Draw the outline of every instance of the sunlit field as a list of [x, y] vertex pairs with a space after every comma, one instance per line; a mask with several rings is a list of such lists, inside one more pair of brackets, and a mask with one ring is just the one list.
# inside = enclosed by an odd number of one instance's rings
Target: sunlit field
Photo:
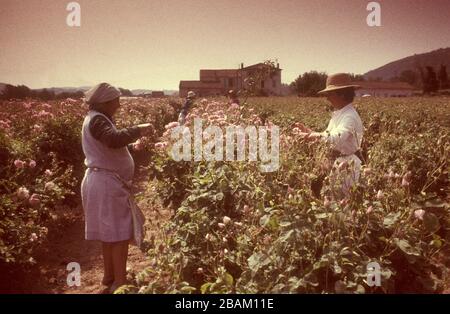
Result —
[[[137, 199], [148, 220], [145, 247], [139, 258], [139, 268], [129, 265], [130, 285], [120, 289], [125, 293], [408, 293], [441, 293], [450, 288], [449, 263], [450, 218], [449, 213], [450, 97], [408, 98], [358, 98], [354, 104], [362, 119], [365, 129], [363, 145], [365, 160], [360, 181], [348, 198], [338, 201], [313, 195], [310, 187], [324, 167], [324, 144], [303, 141], [294, 123], [300, 122], [320, 132], [325, 129], [331, 113], [325, 98], [263, 97], [247, 99], [241, 107], [227, 105], [225, 98], [199, 99], [187, 119], [187, 125], [191, 127], [194, 117], [202, 117], [206, 125], [263, 125], [280, 127], [280, 163], [277, 172], [260, 172], [259, 161], [178, 162], [171, 158], [170, 122], [176, 121], [182, 100], [177, 98], [152, 99], [124, 98], [115, 121], [122, 127], [145, 122], [154, 123], [157, 136], [140, 140], [132, 153], [137, 166], [136, 184]], [[66, 218], [80, 208], [80, 183], [85, 171], [81, 140], [81, 125], [88, 108], [81, 100], [67, 99], [59, 101], [1, 101], [0, 106], [0, 262], [1, 272], [13, 276], [27, 272], [44, 280], [43, 291], [66, 292], [60, 289], [66, 280], [65, 264], [62, 273], [48, 264], [44, 274], [45, 250], [58, 248], [54, 241], [55, 236], [67, 236], [62, 230], [75, 219], [82, 221], [82, 215]], [[372, 262], [379, 263], [381, 278], [379, 286], [367, 282], [367, 265]], [[2, 282], [1, 291], [8, 290]]]

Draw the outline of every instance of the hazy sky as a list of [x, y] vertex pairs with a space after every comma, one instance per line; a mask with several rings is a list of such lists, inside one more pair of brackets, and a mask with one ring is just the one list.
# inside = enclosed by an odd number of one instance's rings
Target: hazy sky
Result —
[[0, 82], [26, 85], [32, 88], [91, 85], [103, 80], [125, 88], [178, 89], [179, 80], [198, 80], [200, 68], [235, 68], [242, 62], [249, 65], [268, 59], [278, 59], [282, 70], [282, 82], [290, 83], [300, 73], [311, 70], [362, 73], [400, 58], [450, 46], [450, 0], [392, 0], [378, 1], [381, 5], [381, 27], [369, 27], [366, 23], [368, 0], [175, 0], [78, 0], [81, 7], [81, 27], [69, 27], [66, 23], [68, 0], [0, 0]]

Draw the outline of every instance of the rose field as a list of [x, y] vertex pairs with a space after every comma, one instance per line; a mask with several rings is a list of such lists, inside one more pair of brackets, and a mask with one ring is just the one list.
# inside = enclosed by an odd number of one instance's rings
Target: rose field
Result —
[[[279, 169], [273, 172], [261, 172], [260, 161], [176, 161], [172, 159], [170, 130], [175, 126], [182, 100], [178, 98], [149, 99], [139, 98], [123, 98], [115, 120], [118, 126], [125, 127], [144, 122], [152, 122], [157, 133], [155, 137], [142, 139], [133, 145], [132, 155], [136, 164], [135, 186], [137, 199], [147, 218], [146, 242], [143, 251], [135, 254], [139, 263], [129, 262], [130, 285], [120, 290], [125, 293], [442, 293], [450, 290], [450, 217], [449, 212], [450, 98], [440, 97], [396, 98], [358, 98], [354, 103], [365, 127], [362, 152], [365, 159], [359, 183], [347, 198], [337, 202], [326, 195], [317, 199], [310, 189], [320, 173], [330, 168], [325, 159], [327, 148], [324, 144], [303, 140], [296, 125], [300, 122], [315, 130], [325, 130], [330, 114], [326, 100], [321, 98], [275, 97], [248, 98], [242, 107], [228, 105], [225, 98], [198, 99], [185, 124], [192, 128], [194, 117], [203, 118], [203, 126], [266, 126], [269, 130], [275, 125], [280, 128]], [[66, 266], [72, 257], [62, 258], [43, 270], [44, 261], [64, 244], [54, 239], [67, 237], [72, 225], [82, 222], [80, 186], [85, 170], [81, 141], [81, 126], [88, 107], [81, 100], [69, 99], [45, 102], [30, 99], [25, 101], [1, 101], [0, 109], [0, 272], [11, 278], [24, 278], [28, 274], [36, 280], [46, 280], [40, 292], [72, 292], [54, 288], [65, 283]], [[373, 286], [367, 282], [367, 265], [372, 262], [380, 264], [381, 285]], [[93, 274], [99, 271], [87, 261], [81, 263], [81, 270], [88, 269]], [[0, 289], [8, 292], [18, 288], [11, 285]], [[33, 286], [20, 288], [30, 293]], [[73, 253], [76, 248], [67, 247]]]

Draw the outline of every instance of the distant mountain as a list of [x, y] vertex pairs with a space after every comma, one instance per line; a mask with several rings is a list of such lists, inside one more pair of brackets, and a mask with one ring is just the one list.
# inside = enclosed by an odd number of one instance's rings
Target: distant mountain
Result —
[[0, 95], [5, 88], [7, 84], [3, 83], [0, 83]]
[[364, 74], [365, 79], [371, 79], [381, 78], [387, 81], [394, 77], [399, 77], [403, 71], [409, 70], [416, 71], [420, 67], [432, 66], [437, 73], [441, 65], [446, 65], [448, 73], [450, 69], [450, 47], [448, 48], [443, 48], [426, 53], [421, 54], [417, 54], [401, 59], [391, 62], [387, 64], [376, 69], [370, 71]]
[[151, 90], [145, 89], [135, 89], [131, 90], [131, 91], [133, 95], [147, 94], [152, 92]]

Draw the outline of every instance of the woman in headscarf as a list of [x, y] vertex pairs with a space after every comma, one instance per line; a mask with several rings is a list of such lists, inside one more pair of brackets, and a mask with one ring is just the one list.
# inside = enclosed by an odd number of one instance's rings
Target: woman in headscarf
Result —
[[82, 133], [82, 147], [86, 158], [85, 163], [87, 169], [81, 185], [82, 203], [85, 215], [85, 240], [98, 240], [102, 242], [104, 265], [104, 276], [102, 282], [112, 292], [122, 285], [126, 284], [126, 266], [129, 241], [133, 239], [132, 215], [129, 200], [130, 192], [128, 188], [134, 174], [134, 162], [128, 148], [129, 144], [134, 142], [142, 136], [150, 135], [153, 130], [149, 124], [135, 126], [120, 130], [116, 129], [113, 117], [120, 106], [120, 91], [107, 83], [101, 83], [86, 92], [86, 102], [89, 106], [89, 111], [83, 122]]

